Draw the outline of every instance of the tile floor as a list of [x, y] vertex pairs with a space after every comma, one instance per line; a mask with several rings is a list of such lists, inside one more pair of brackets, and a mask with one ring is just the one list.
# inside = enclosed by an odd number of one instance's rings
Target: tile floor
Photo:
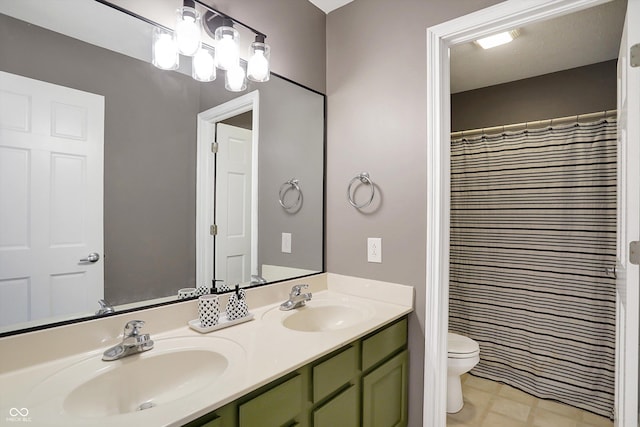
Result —
[[469, 374], [464, 374], [462, 380], [463, 393], [465, 404], [461, 412], [447, 415], [447, 427], [613, 427], [613, 422], [606, 418], [573, 407], [548, 400], [539, 399], [507, 385], [473, 376]]

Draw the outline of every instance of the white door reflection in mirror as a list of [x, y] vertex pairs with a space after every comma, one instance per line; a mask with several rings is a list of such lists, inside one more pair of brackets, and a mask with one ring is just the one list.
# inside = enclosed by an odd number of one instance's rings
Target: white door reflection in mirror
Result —
[[103, 260], [80, 262], [91, 253], [103, 254], [103, 177], [104, 97], [0, 71], [0, 327], [45, 318], [63, 319], [69, 315], [81, 313], [93, 314], [103, 296]]
[[251, 222], [252, 198], [252, 131], [218, 122], [216, 132], [217, 150], [216, 173], [216, 205], [215, 212], [217, 231], [215, 238], [215, 266], [216, 278], [222, 279], [229, 285], [250, 282], [253, 273], [251, 252], [252, 236]]
[[[230, 287], [238, 283], [245, 286], [250, 284], [251, 275], [258, 274], [258, 211], [257, 207], [258, 191], [259, 101], [259, 92], [256, 90], [202, 112], [198, 116], [198, 128], [196, 202], [196, 281], [198, 286], [211, 285], [213, 279], [221, 280]], [[220, 123], [247, 112], [251, 112], [251, 131], [231, 131], [232, 127]], [[217, 236], [210, 232], [213, 224], [217, 225]], [[217, 150], [210, 149], [213, 141], [218, 141]], [[222, 132], [216, 136], [216, 130]]]

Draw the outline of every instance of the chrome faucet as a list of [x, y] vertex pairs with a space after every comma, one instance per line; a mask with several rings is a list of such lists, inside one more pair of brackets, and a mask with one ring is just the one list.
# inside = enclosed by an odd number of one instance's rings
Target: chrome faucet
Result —
[[146, 322], [139, 320], [133, 320], [126, 323], [123, 334], [123, 340], [121, 343], [106, 350], [103, 354], [102, 360], [107, 361], [111, 361], [123, 358], [130, 355], [150, 350], [153, 348], [154, 344], [153, 340], [151, 340], [149, 334], [141, 334], [140, 329]]
[[289, 297], [289, 299], [280, 305], [280, 310], [286, 311], [298, 308], [304, 306], [306, 302], [312, 299], [312, 292], [305, 293], [301, 293], [303, 288], [307, 288], [310, 286], [307, 284], [301, 284], [299, 285], [294, 285], [291, 290]]
[[98, 302], [100, 306], [100, 309], [95, 312], [95, 315], [100, 316], [108, 314], [114, 313], [115, 311], [114, 307], [104, 299], [100, 299]]

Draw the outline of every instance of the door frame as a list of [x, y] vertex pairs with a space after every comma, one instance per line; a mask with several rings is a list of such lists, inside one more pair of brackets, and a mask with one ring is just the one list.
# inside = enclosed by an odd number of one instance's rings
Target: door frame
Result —
[[611, 0], [509, 0], [429, 28], [427, 32], [427, 204], [425, 334], [423, 425], [431, 427], [446, 427], [447, 351], [448, 314], [449, 308], [450, 204], [450, 140], [451, 124], [450, 101], [450, 73], [449, 46], [469, 42], [488, 35], [575, 12], [605, 3]]
[[[216, 123], [252, 110], [252, 203], [257, 207], [258, 169], [259, 115], [259, 91], [256, 90], [202, 112], [197, 115], [197, 154], [196, 183], [196, 286], [206, 286], [213, 279], [214, 263], [214, 237], [210, 233], [210, 226], [215, 224], [214, 209], [215, 193], [209, 190], [215, 185], [215, 157], [212, 152], [211, 145], [215, 140], [215, 131]], [[258, 225], [258, 209], [253, 207], [251, 214], [251, 272], [257, 271], [258, 247], [257, 243]]]

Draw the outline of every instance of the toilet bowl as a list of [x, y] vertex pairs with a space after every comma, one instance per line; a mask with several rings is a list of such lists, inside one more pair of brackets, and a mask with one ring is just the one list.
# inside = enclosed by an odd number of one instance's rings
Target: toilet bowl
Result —
[[480, 360], [479, 355], [480, 351], [478, 343], [470, 338], [454, 333], [448, 333], [448, 353], [447, 376], [447, 413], [455, 413], [460, 411], [464, 404], [463, 400], [460, 376], [465, 373], [471, 370]]

